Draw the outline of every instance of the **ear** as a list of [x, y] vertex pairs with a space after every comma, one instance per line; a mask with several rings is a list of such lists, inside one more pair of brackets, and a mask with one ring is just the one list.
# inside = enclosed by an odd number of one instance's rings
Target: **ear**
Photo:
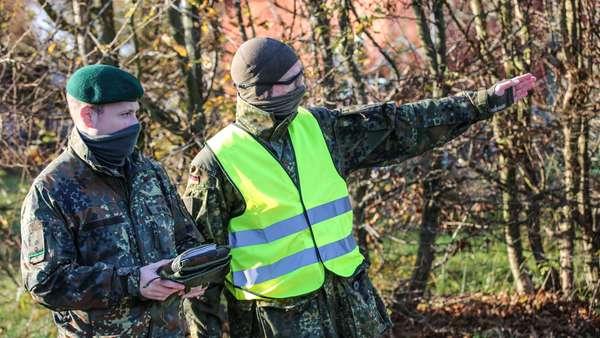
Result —
[[89, 128], [95, 128], [95, 121], [94, 116], [95, 112], [91, 106], [86, 105], [80, 108], [80, 115], [81, 119], [86, 127]]

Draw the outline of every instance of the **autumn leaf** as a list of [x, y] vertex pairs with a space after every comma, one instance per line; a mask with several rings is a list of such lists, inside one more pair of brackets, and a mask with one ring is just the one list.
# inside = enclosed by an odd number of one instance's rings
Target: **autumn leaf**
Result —
[[47, 52], [52, 55], [55, 50], [57, 46], [56, 42], [52, 42], [48, 45], [47, 50]]
[[172, 48], [182, 57], [186, 57], [188, 56], [187, 51], [184, 46], [180, 45], [175, 43], [175, 44], [172, 45]]

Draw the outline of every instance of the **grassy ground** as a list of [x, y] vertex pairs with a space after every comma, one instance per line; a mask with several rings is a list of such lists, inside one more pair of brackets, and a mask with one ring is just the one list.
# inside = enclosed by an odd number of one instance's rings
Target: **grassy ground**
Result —
[[[500, 229], [490, 232], [484, 236], [473, 237], [461, 242], [461, 235], [453, 239], [450, 235], [439, 235], [436, 242], [438, 253], [434, 262], [434, 270], [429, 282], [429, 291], [432, 296], [459, 295], [473, 293], [490, 293], [511, 292], [513, 288], [512, 275], [508, 264], [506, 252], [506, 245], [503, 241], [502, 231]], [[371, 253], [372, 266], [370, 271], [374, 283], [385, 297], [389, 298], [401, 280], [409, 280], [417, 252], [418, 232], [398, 234], [393, 236], [407, 242], [399, 243], [390, 239], [384, 239], [382, 249]], [[542, 285], [545, 274], [539, 272], [529, 248], [525, 245], [524, 254], [528, 268], [532, 272], [534, 285]], [[576, 251], [574, 261], [574, 275], [576, 279], [576, 285], [583, 286], [583, 261], [579, 258], [580, 247], [576, 245]], [[558, 269], [558, 254], [556, 243], [547, 240], [545, 244], [546, 253], [551, 265]], [[446, 249], [450, 243], [463, 243], [461, 249], [454, 253], [446, 256]]]
[[34, 304], [29, 294], [25, 293], [10, 280], [3, 277], [0, 281], [0, 336], [7, 337], [56, 337], [56, 331], [49, 313], [47, 310], [36, 304]]
[[20, 229], [18, 222], [21, 202], [29, 187], [29, 182], [23, 182], [19, 176], [0, 170], [0, 264], [2, 264], [0, 272], [0, 337], [52, 337], [57, 335], [49, 311], [34, 303], [30, 295], [24, 292], [23, 288], [19, 287], [20, 275], [18, 268], [19, 250], [18, 246]]

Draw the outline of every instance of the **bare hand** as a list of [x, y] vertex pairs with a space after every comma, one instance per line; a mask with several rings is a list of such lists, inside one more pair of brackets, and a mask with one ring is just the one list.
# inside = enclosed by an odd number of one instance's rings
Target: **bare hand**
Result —
[[527, 74], [521, 75], [508, 80], [503, 81], [497, 84], [495, 87], [494, 93], [499, 96], [503, 96], [506, 90], [512, 87], [513, 89], [513, 101], [515, 102], [527, 96], [529, 90], [534, 89], [536, 78], [532, 74], [528, 73]]
[[172, 281], [161, 279], [157, 272], [160, 267], [170, 263], [172, 260], [165, 259], [140, 268], [140, 292], [142, 296], [148, 299], [163, 301], [172, 294], [180, 291], [185, 288], [183, 284], [177, 283]]
[[195, 298], [203, 295], [205, 292], [207, 288], [206, 286], [199, 286], [197, 287], [191, 288], [189, 292], [188, 293], [184, 293], [184, 291], [180, 291], [180, 296], [185, 299], [190, 298]]

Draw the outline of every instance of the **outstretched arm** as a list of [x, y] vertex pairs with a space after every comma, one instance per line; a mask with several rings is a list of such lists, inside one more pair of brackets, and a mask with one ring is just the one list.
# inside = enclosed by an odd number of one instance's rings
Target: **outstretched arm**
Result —
[[535, 77], [529, 73], [512, 79], [499, 82], [488, 89], [472, 92], [464, 92], [454, 96], [437, 99], [430, 99], [399, 105], [392, 103], [383, 103], [352, 107], [333, 112], [314, 108], [313, 113], [319, 121], [337, 167], [344, 176], [359, 168], [396, 164], [445, 143], [466, 131], [470, 125], [489, 118], [497, 112], [507, 108], [515, 102], [525, 97], [535, 84]]

